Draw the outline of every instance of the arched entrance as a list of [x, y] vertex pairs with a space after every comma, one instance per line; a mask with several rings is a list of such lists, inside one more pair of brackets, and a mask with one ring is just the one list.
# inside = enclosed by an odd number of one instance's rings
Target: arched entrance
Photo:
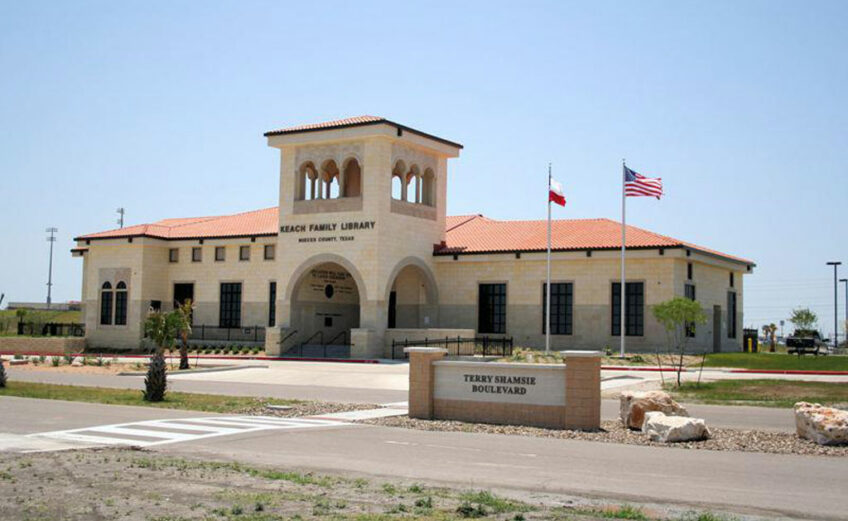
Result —
[[349, 355], [351, 329], [359, 328], [360, 322], [360, 292], [354, 276], [343, 266], [334, 262], [321, 262], [303, 271], [291, 292], [291, 326], [296, 332], [298, 341], [290, 354], [296, 354], [307, 357], [344, 357]]
[[391, 329], [421, 329], [438, 327], [438, 299], [437, 290], [434, 278], [428, 267], [420, 259], [411, 258], [403, 260], [395, 269], [391, 281], [387, 298], [388, 308], [388, 319], [387, 327]]

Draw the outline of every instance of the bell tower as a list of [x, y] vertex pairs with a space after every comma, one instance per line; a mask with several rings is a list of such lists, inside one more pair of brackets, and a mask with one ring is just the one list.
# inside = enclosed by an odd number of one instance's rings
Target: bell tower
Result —
[[432, 252], [445, 238], [447, 159], [458, 157], [462, 146], [379, 117], [363, 116], [331, 122], [301, 126], [266, 132], [269, 146], [280, 150], [278, 263], [276, 323], [267, 333], [266, 350], [282, 354], [294, 349], [314, 349], [318, 344], [348, 355], [355, 358], [385, 356], [384, 333], [387, 328], [408, 327], [419, 329], [438, 327], [438, 297], [435, 283]]

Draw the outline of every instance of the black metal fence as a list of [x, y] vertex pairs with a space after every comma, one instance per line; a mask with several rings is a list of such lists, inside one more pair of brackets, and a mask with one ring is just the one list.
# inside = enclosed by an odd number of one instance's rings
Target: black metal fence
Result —
[[265, 342], [265, 327], [261, 326], [255, 326], [232, 328], [204, 325], [192, 325], [192, 331], [189, 336], [189, 340], [200, 341], [222, 341], [245, 342]]
[[484, 336], [475, 338], [449, 337], [435, 339], [427, 338], [420, 340], [412, 340], [404, 339], [403, 341], [393, 340], [392, 345], [392, 359], [403, 359], [409, 356], [403, 351], [407, 347], [440, 347], [448, 350], [448, 356], [473, 356], [477, 355], [488, 356], [511, 356], [513, 351], [513, 337], [492, 337]]
[[85, 325], [81, 323], [53, 323], [17, 322], [17, 334], [29, 336], [62, 336], [81, 337], [85, 336]]

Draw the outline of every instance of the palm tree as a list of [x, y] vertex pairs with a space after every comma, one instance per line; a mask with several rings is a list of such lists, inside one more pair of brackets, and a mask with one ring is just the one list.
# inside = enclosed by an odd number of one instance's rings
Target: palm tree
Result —
[[777, 328], [777, 324], [772, 323], [768, 326], [769, 332], [768, 339], [769, 337], [770, 347], [769, 352], [775, 352], [775, 343], [776, 339], [775, 339]]
[[149, 313], [144, 325], [146, 335], [157, 345], [156, 352], [151, 357], [145, 382], [144, 400], [154, 402], [163, 401], [167, 385], [166, 378], [166, 366], [163, 354], [165, 350], [173, 348], [181, 319], [177, 311], [166, 313], [156, 311]]
[[178, 318], [178, 329], [181, 341], [180, 352], [180, 361], [179, 370], [190, 369], [188, 358], [188, 338], [192, 331], [191, 326], [193, 305], [191, 299], [186, 299], [183, 303], [176, 308], [175, 312]]

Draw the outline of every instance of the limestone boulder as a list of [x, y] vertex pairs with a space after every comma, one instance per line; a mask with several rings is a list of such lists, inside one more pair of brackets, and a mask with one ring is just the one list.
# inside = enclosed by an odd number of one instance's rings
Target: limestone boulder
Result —
[[74, 358], [71, 364], [72, 367], [80, 367], [84, 365], [82, 357], [77, 357], [75, 358]]
[[652, 441], [667, 443], [707, 440], [710, 436], [709, 429], [703, 419], [680, 416], [669, 416], [659, 411], [652, 411], [645, 414], [642, 431]]
[[625, 427], [638, 430], [642, 428], [646, 413], [654, 411], [661, 412], [668, 416], [688, 416], [687, 410], [681, 405], [673, 400], [669, 394], [663, 391], [623, 391], [620, 397], [620, 418]]
[[848, 411], [805, 402], [799, 402], [794, 405], [796, 431], [798, 436], [815, 442], [821, 445], [835, 445], [848, 444]]

